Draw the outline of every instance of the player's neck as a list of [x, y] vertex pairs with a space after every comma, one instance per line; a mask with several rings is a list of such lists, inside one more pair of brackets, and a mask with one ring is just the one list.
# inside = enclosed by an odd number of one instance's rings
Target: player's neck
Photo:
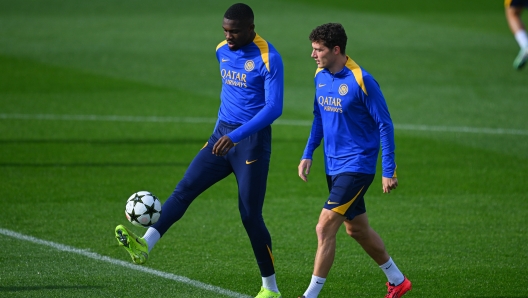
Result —
[[256, 37], [257, 33], [256, 35], [256, 32], [253, 31], [253, 32], [250, 36], [245, 44], [240, 47], [244, 47], [252, 43]]
[[341, 71], [345, 66], [348, 59], [349, 58], [345, 55], [338, 55], [336, 58], [335, 63], [330, 67], [327, 69], [333, 74], [335, 74]]

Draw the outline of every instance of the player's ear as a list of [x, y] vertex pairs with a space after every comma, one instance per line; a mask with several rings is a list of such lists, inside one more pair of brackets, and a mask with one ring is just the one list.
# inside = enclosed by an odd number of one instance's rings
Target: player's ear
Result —
[[334, 46], [333, 51], [335, 55], [336, 53], [336, 55], [340, 53], [341, 51], [340, 52], [340, 47], [338, 46]]

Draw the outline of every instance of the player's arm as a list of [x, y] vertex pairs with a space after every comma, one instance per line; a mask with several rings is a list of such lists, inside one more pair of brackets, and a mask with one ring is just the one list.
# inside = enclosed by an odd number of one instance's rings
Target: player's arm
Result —
[[269, 62], [270, 70], [264, 75], [265, 104], [263, 108], [250, 120], [227, 135], [232, 142], [236, 143], [269, 125], [281, 115], [283, 110], [284, 82], [284, 72], [282, 58], [277, 54], [270, 53], [269, 58]]
[[395, 152], [394, 129], [392, 121], [385, 99], [377, 82], [370, 76], [365, 76], [364, 81], [368, 96], [365, 96], [365, 103], [371, 115], [376, 122], [380, 131], [382, 164], [382, 185], [384, 193], [389, 193], [390, 191], [398, 186], [398, 182], [396, 173]]
[[320, 144], [323, 137], [322, 121], [318, 105], [316, 99], [314, 101], [314, 118], [312, 126], [308, 140], [300, 163], [298, 167], [298, 175], [303, 181], [307, 182], [307, 176], [309, 175], [312, 162], [313, 153]]

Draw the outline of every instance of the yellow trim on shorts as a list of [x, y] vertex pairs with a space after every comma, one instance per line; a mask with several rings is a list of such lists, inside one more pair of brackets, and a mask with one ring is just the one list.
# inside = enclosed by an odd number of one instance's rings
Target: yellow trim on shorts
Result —
[[339, 214], [344, 215], [351, 205], [356, 199], [362, 191], [364, 187], [364, 185], [360, 190], [350, 201], [345, 204], [332, 209], [331, 210]]

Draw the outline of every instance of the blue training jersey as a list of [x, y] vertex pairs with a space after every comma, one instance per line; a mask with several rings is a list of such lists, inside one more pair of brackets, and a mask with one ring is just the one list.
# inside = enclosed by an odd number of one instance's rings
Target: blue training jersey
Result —
[[269, 125], [282, 114], [284, 86], [284, 70], [281, 56], [272, 45], [257, 34], [251, 43], [236, 50], [230, 50], [225, 40], [216, 47], [216, 54], [220, 67], [220, 73], [223, 81], [221, 95], [221, 102], [218, 114], [218, 119], [229, 124], [242, 125], [227, 135], [235, 144], [243, 139]]
[[377, 162], [381, 141], [383, 176], [390, 178], [396, 176], [394, 130], [392, 121], [385, 100], [378, 84], [372, 76], [347, 56], [346, 66], [340, 72], [333, 74], [327, 69], [318, 68], [314, 79], [315, 85], [314, 118], [310, 135], [302, 159], [312, 159], [313, 153], [324, 137], [325, 168], [327, 174], [334, 175], [345, 172], [356, 172], [370, 174], [375, 174]]

